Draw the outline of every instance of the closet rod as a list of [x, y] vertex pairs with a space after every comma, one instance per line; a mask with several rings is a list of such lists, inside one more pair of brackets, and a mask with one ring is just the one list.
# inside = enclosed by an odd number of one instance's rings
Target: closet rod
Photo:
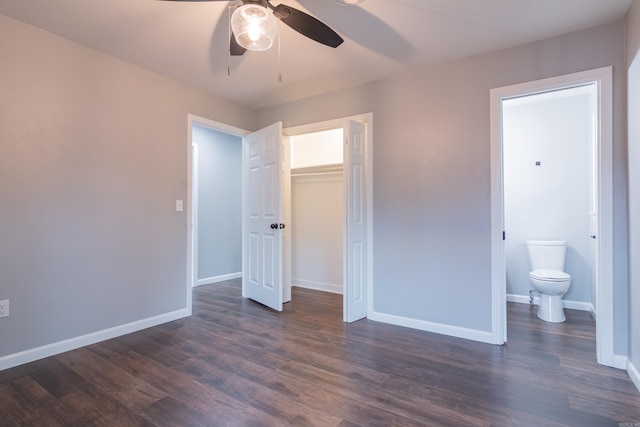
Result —
[[328, 171], [320, 172], [322, 171], [316, 172], [301, 172], [297, 173], [292, 171], [291, 175], [292, 177], [299, 176], [304, 176], [325, 175], [341, 175], [343, 174], [343, 170], [338, 170], [340, 171]]

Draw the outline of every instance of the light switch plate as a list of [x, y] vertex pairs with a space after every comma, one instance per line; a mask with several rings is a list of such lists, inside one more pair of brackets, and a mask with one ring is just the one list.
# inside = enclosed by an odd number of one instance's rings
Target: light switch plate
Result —
[[176, 211], [181, 212], [183, 211], [183, 200], [176, 200]]
[[9, 315], [9, 300], [3, 300], [1, 301], [0, 302], [0, 318], [3, 317], [8, 317]]

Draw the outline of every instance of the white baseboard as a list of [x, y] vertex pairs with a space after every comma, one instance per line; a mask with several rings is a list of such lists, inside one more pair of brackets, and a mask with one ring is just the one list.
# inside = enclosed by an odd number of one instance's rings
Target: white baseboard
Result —
[[76, 337], [50, 344], [16, 353], [0, 357], [0, 371], [65, 352], [113, 338], [186, 317], [191, 316], [191, 310], [183, 309], [148, 318], [122, 325]]
[[[508, 294], [507, 293], [506, 298], [507, 302], [512, 302], [516, 303], [529, 304], [529, 296], [522, 295]], [[537, 306], [538, 300], [537, 296], [534, 299], [534, 304], [536, 304]]]
[[624, 370], [627, 368], [628, 358], [625, 356], [618, 355], [614, 354], [613, 357], [613, 362], [611, 367]]
[[[595, 319], [596, 314], [594, 305], [587, 302], [583, 302], [567, 300], [563, 300], [563, 304], [564, 308], [585, 311], [589, 311]], [[506, 299], [509, 302], [529, 304], [529, 295], [523, 295], [507, 294]], [[535, 296], [534, 299], [534, 305], [538, 305], [539, 297]]]
[[367, 318], [371, 320], [425, 331], [430, 332], [491, 344], [492, 342], [492, 333], [488, 332], [432, 322], [420, 320], [382, 313], [373, 311], [369, 313]]
[[338, 294], [343, 294], [343, 286], [341, 285], [324, 283], [298, 279], [292, 279], [292, 286], [309, 289], [316, 290]]
[[239, 273], [235, 273], [217, 276], [200, 279], [197, 279], [194, 285], [194, 287], [202, 286], [220, 282], [234, 279], [242, 277], [242, 272], [237, 272]]
[[627, 359], [626, 364], [626, 370], [628, 373], [632, 381], [638, 390], [640, 391], [640, 373], [638, 370], [631, 361], [630, 359]]

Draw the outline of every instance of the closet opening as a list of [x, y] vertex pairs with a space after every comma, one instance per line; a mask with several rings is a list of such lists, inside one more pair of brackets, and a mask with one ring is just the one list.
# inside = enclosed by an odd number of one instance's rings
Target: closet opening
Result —
[[343, 275], [344, 250], [343, 245], [345, 228], [344, 223], [344, 165], [343, 150], [344, 132], [343, 128], [338, 128], [301, 134], [289, 137], [287, 142], [290, 162], [290, 179], [285, 184], [285, 192], [289, 191], [290, 197], [284, 197], [290, 201], [290, 286], [343, 295], [344, 290]]

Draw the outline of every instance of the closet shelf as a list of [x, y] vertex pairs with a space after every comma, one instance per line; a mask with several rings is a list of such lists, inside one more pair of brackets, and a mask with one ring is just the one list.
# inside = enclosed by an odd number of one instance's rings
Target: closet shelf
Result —
[[343, 173], [343, 164], [332, 164], [328, 165], [322, 165], [300, 168], [291, 169], [291, 176], [315, 175], [326, 174], [339, 174]]

